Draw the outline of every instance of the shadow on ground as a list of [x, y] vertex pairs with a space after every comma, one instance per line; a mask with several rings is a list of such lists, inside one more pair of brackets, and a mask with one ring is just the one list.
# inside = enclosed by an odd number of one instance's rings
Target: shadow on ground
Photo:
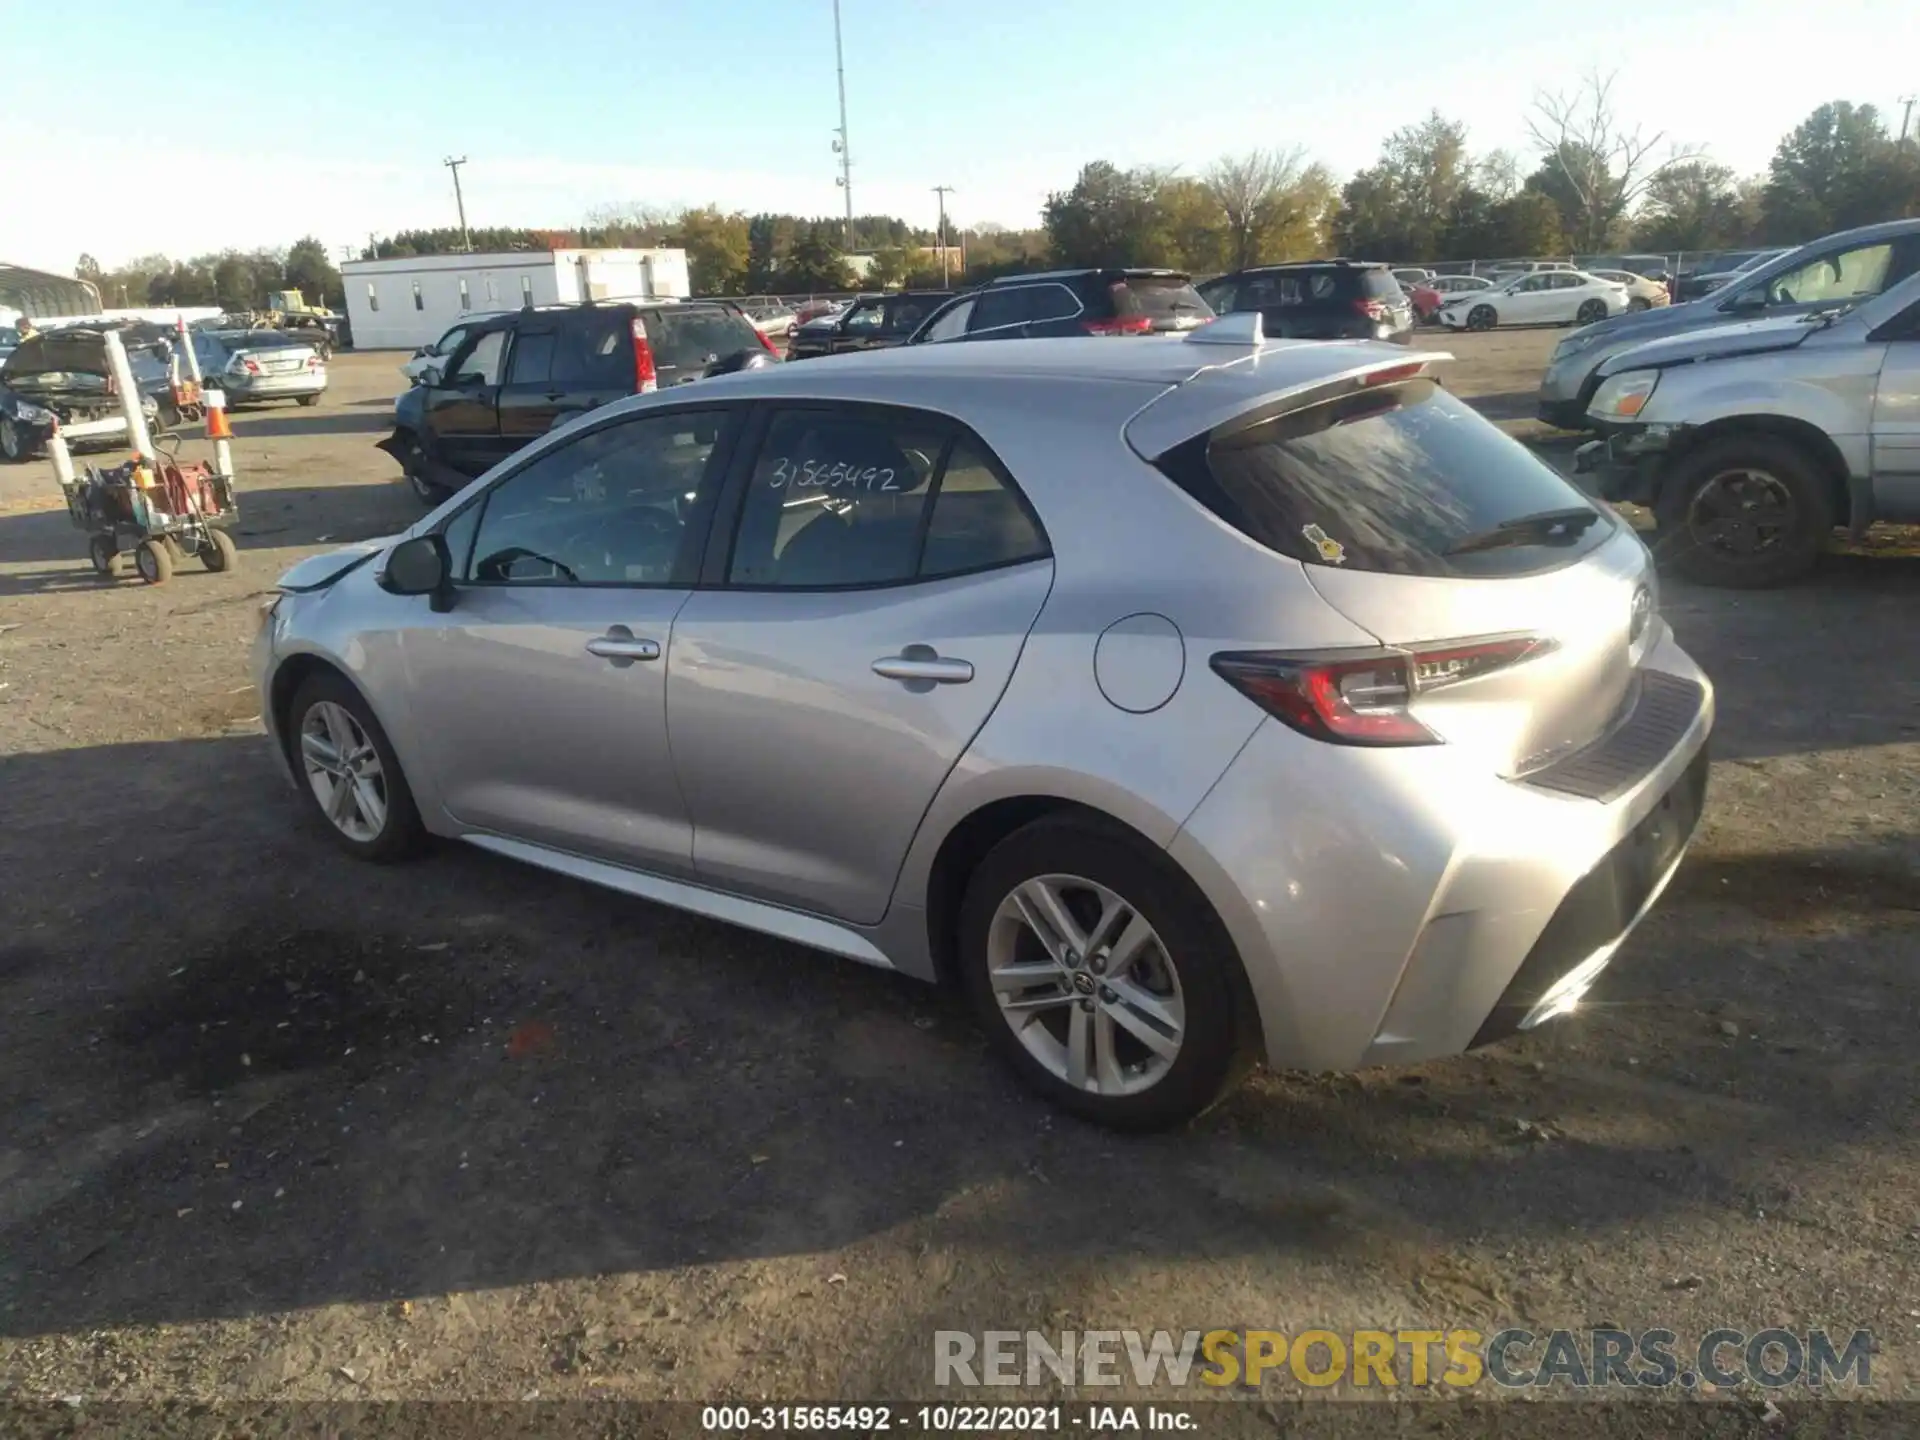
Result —
[[[1298, 1251], [1359, 1264], [1499, 1233], [1515, 1244], [1655, 1215], [1788, 1207], [1764, 1177], [1905, 1136], [1915, 1083], [1897, 965], [1840, 929], [1799, 936], [1775, 957], [1713, 938], [1682, 898], [1643, 929], [1594, 1018], [1453, 1062], [1355, 1077], [1264, 1076], [1188, 1133], [1120, 1138], [1053, 1115], [1014, 1086], [952, 1001], [914, 983], [451, 847], [403, 868], [357, 865], [304, 825], [258, 738], [72, 749], [0, 760], [12, 824], [0, 833], [0, 1001], [9, 1043], [0, 1053], [0, 1335], [188, 1320], [830, 1250], [905, 1226], [944, 1246], [1005, 1256], [1035, 1277], [1074, 1262]], [[1731, 991], [1768, 1022], [1779, 1053], [1729, 1070], [1703, 1010]], [[1519, 1116], [1600, 1115], [1544, 1144]], [[1626, 1014], [1636, 1053], [1670, 1058], [1629, 1071], [1608, 1051]], [[1702, 900], [1722, 912], [1771, 878]], [[1842, 1032], [1849, 1063], [1832, 1066], [1830, 1038]]]
[[377, 402], [385, 409], [368, 408], [364, 411], [358, 407], [344, 411], [309, 410], [300, 408], [246, 409], [232, 415], [232, 426], [236, 440], [354, 434], [385, 434], [393, 429], [391, 400]]

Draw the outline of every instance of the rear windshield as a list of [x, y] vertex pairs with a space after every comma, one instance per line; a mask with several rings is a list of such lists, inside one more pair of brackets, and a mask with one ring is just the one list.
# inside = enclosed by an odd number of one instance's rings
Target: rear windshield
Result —
[[1216, 443], [1204, 435], [1174, 450], [1160, 462], [1164, 472], [1209, 510], [1260, 544], [1307, 564], [1404, 575], [1495, 578], [1556, 568], [1599, 544], [1613, 526], [1604, 513], [1574, 538], [1551, 539], [1517, 527], [1502, 533], [1502, 524], [1545, 512], [1594, 509], [1578, 490], [1526, 449], [1437, 385], [1423, 380], [1294, 410]]
[[1213, 311], [1195, 289], [1189, 279], [1183, 276], [1128, 275], [1112, 283], [1109, 287], [1117, 316], [1146, 315], [1156, 320], [1191, 319], [1205, 320], [1213, 316]]
[[278, 331], [256, 331], [233, 339], [229, 342], [233, 347], [254, 350], [293, 347], [307, 347], [311, 345], [311, 338]]
[[668, 368], [703, 367], [713, 359], [728, 357], [744, 348], [759, 348], [758, 332], [744, 316], [718, 307], [687, 307], [648, 313], [644, 318], [648, 340], [657, 364]]

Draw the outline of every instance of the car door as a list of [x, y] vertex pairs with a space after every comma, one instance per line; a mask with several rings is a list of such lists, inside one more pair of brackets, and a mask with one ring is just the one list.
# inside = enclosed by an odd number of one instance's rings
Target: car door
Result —
[[1052, 564], [1044, 534], [1013, 482], [982, 442], [943, 417], [907, 408], [797, 402], [768, 408], [733, 469], [702, 580], [673, 627], [668, 702], [669, 730], [693, 825], [695, 872], [709, 883], [853, 923], [872, 924], [883, 916], [900, 865], [928, 804], [999, 700], [1051, 584]]
[[508, 452], [500, 438], [498, 399], [507, 332], [503, 326], [469, 338], [438, 377], [429, 377], [424, 407], [425, 438], [432, 456], [467, 476], [481, 475]]
[[737, 412], [711, 406], [647, 411], [592, 426], [557, 442], [488, 487], [444, 524], [455, 576], [450, 607], [438, 613], [424, 600], [403, 645], [415, 726], [443, 803], [457, 821], [479, 830], [631, 867], [686, 875], [692, 862], [691, 829], [667, 741], [666, 658], [675, 619], [690, 593]]
[[873, 348], [885, 334], [887, 314], [885, 300], [876, 298], [856, 302], [837, 325], [828, 343], [829, 354]]
[[1884, 343], [1886, 351], [1878, 379], [1871, 428], [1871, 450], [1876, 512], [1881, 518], [1906, 523], [1920, 523], [1920, 301], [1916, 301], [1901, 314], [1875, 330], [1871, 343]]
[[1502, 323], [1513, 324], [1539, 323], [1548, 317], [1551, 307], [1549, 287], [1550, 278], [1544, 271], [1520, 277], [1509, 284], [1507, 292], [1494, 301]]
[[558, 414], [562, 393], [555, 388], [551, 375], [558, 336], [557, 320], [526, 320], [515, 329], [508, 351], [498, 401], [500, 435], [507, 454], [551, 430]]

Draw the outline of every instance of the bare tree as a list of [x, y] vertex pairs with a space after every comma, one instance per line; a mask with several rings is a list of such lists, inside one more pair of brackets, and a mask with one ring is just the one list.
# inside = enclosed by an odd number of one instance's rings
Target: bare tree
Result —
[[1528, 122], [1529, 135], [1542, 152], [1546, 168], [1555, 173], [1574, 205], [1569, 232], [1578, 248], [1592, 250], [1606, 245], [1608, 231], [1632, 206], [1655, 177], [1674, 164], [1699, 158], [1699, 153], [1670, 145], [1665, 159], [1654, 159], [1665, 138], [1664, 131], [1645, 136], [1640, 128], [1627, 129], [1617, 116], [1611, 94], [1617, 76], [1594, 71], [1571, 93], [1537, 92]]
[[1511, 198], [1520, 189], [1521, 179], [1518, 159], [1509, 150], [1496, 149], [1481, 158], [1474, 167], [1477, 187], [1494, 201], [1503, 201]]
[[1275, 231], [1297, 223], [1301, 206], [1317, 202], [1324, 208], [1326, 197], [1317, 174], [1319, 167], [1306, 165], [1303, 152], [1297, 148], [1285, 151], [1259, 150], [1218, 160], [1200, 183], [1221, 212], [1232, 269], [1244, 268], [1259, 261], [1263, 241]]

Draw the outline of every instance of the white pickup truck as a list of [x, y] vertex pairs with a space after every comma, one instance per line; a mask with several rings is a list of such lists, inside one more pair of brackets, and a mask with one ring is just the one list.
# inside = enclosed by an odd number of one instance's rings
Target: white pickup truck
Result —
[[1920, 274], [1879, 295], [1805, 314], [1699, 330], [1625, 350], [1604, 362], [1587, 418], [1602, 437], [1577, 451], [1576, 468], [1603, 498], [1647, 505], [1657, 517], [1656, 554], [1674, 572], [1702, 583], [1738, 587], [1773, 586], [1799, 577], [1813, 566], [1837, 524], [1860, 537], [1873, 522], [1920, 523]]

